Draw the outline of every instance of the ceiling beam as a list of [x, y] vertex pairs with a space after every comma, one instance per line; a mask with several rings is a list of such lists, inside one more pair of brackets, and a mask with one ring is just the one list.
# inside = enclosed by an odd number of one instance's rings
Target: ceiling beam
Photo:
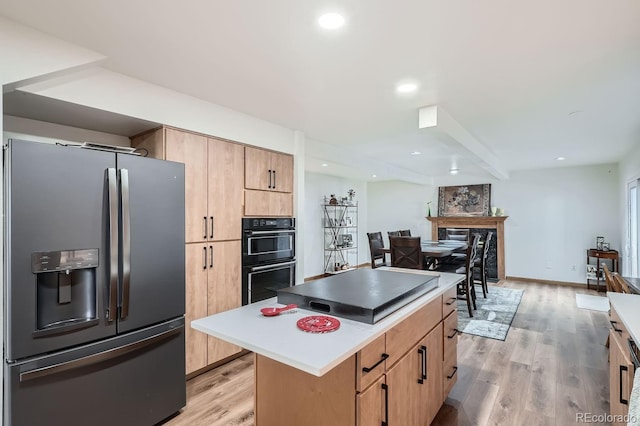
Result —
[[452, 143], [458, 146], [467, 153], [469, 153], [478, 165], [495, 177], [502, 180], [509, 178], [509, 173], [502, 165], [499, 159], [485, 146], [472, 135], [449, 114], [441, 107], [437, 105], [431, 105], [419, 109], [419, 129], [426, 129], [440, 140], [444, 140]]

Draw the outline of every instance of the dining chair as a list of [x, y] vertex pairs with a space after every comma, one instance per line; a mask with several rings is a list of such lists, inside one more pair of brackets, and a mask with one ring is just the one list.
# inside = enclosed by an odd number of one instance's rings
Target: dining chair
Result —
[[388, 236], [390, 237], [401, 236], [400, 233], [400, 231], [388, 231]]
[[456, 272], [460, 273], [461, 272], [465, 274], [465, 277], [462, 282], [457, 285], [457, 292], [458, 296], [463, 296], [466, 300], [469, 316], [473, 318], [472, 306], [473, 304], [473, 310], [477, 310], [476, 303], [476, 298], [475, 287], [473, 279], [473, 269], [474, 267], [478, 243], [480, 237], [479, 234], [472, 234], [471, 241], [466, 250], [466, 258], [463, 272], [460, 267]]
[[411, 233], [409, 229], [405, 230], [400, 230], [398, 231], [400, 236], [411, 236]]
[[615, 284], [616, 282], [615, 288], [621, 293], [623, 293], [630, 294], [631, 292], [627, 282], [624, 279], [621, 275], [616, 272], [612, 273], [612, 275]]
[[421, 247], [421, 237], [416, 237], [390, 236], [390, 242], [391, 264], [392, 267], [398, 267], [414, 269], [424, 269], [424, 262]]
[[475, 260], [473, 268], [479, 271], [480, 281], [482, 288], [484, 298], [486, 298], [486, 294], [488, 293], [488, 289], [487, 278], [488, 274], [486, 265], [488, 256], [490, 243], [493, 237], [493, 232], [488, 232], [482, 247], [482, 252], [480, 256]]
[[455, 240], [469, 242], [470, 240], [470, 230], [468, 229], [449, 228], [445, 228], [445, 239], [450, 240]]
[[[371, 265], [372, 269], [382, 266], [387, 266], [386, 261], [386, 254], [380, 251], [384, 248], [384, 243], [381, 232], [375, 232], [373, 233], [367, 233], [368, 238], [371, 257]], [[380, 263], [376, 262], [378, 261], [383, 261]]]
[[620, 292], [622, 291], [617, 289], [617, 282], [615, 282], [611, 272], [608, 267], [606, 263], [603, 262], [601, 266], [604, 272], [606, 288], [607, 292]]

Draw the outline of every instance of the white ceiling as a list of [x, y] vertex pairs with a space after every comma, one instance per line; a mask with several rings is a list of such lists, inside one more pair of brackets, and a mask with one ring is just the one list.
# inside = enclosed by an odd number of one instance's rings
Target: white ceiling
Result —
[[[640, 140], [640, 2], [636, 0], [580, 0], [513, 2], [502, 0], [414, 0], [394, 1], [349, 0], [311, 1], [289, 0], [188, 0], [180, 2], [168, 0], [1, 0], [0, 15], [108, 56], [107, 68], [305, 132], [307, 139], [336, 146], [338, 151], [364, 154], [372, 166], [360, 165], [364, 177], [387, 164], [389, 170], [404, 171], [429, 178], [446, 175], [452, 157], [456, 156], [462, 174], [491, 176], [484, 170], [484, 159], [452, 141], [442, 139], [418, 127], [418, 108], [435, 104], [444, 109], [509, 170], [617, 162]], [[307, 162], [309, 170], [340, 174], [352, 169], [339, 153], [324, 159], [312, 148]], [[323, 11], [340, 11], [347, 19], [346, 27], [334, 32], [319, 29], [315, 21]], [[420, 89], [413, 95], [397, 96], [393, 87], [404, 80], [416, 80]], [[554, 160], [559, 155], [568, 159], [561, 163]], [[410, 156], [411, 151], [421, 151], [421, 156]]]

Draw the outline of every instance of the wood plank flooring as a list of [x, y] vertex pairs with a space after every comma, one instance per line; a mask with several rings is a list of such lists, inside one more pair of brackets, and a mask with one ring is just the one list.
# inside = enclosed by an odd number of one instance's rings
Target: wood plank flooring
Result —
[[[458, 347], [459, 366], [457, 383], [432, 425], [567, 425], [576, 424], [576, 413], [607, 414], [609, 409], [608, 350], [604, 345], [608, 332], [607, 313], [577, 309], [575, 303], [575, 293], [599, 295], [596, 291], [548, 284], [524, 283], [505, 281], [504, 287], [525, 289], [524, 295], [505, 342], [464, 334], [460, 336]], [[171, 426], [192, 425], [253, 425], [253, 354], [248, 354], [187, 382], [187, 408], [164, 424]]]

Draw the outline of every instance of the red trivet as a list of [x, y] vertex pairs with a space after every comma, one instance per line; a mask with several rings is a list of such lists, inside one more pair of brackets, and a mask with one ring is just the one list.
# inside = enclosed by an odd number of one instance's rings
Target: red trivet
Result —
[[333, 331], [337, 330], [340, 326], [340, 321], [336, 318], [325, 316], [307, 316], [297, 321], [297, 326], [302, 330], [307, 332], [316, 333], [324, 333]]

